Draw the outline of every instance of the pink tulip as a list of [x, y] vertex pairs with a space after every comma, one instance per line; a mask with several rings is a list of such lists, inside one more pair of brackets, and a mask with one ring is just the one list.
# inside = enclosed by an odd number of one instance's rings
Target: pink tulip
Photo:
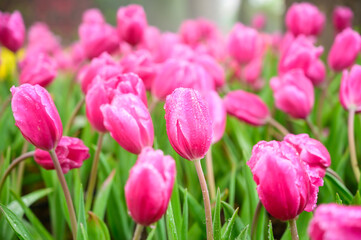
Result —
[[104, 118], [104, 124], [107, 130], [110, 131], [111, 136], [118, 142], [118, 144], [128, 151], [135, 154], [139, 154], [145, 146], [153, 146], [154, 132], [152, 120], [149, 112], [147, 108], [141, 100], [141, 99], [133, 94], [122, 94], [115, 96], [111, 104], [106, 104], [100, 107]]
[[284, 141], [290, 144], [295, 148], [306, 167], [305, 169], [309, 176], [310, 182], [310, 192], [309, 196], [308, 203], [305, 209], [307, 211], [312, 211], [316, 206], [317, 200], [317, 196], [319, 189], [319, 187], [323, 185], [323, 178], [326, 172], [326, 168], [330, 166], [331, 162], [330, 156], [328, 151], [322, 143], [316, 140], [309, 137], [308, 134], [301, 134], [297, 135], [289, 134], [285, 136]]
[[226, 118], [227, 114], [225, 106], [222, 99], [221, 98], [216, 91], [211, 91], [205, 94], [205, 99], [208, 104], [208, 105], [210, 116], [212, 120], [212, 124], [213, 134], [212, 143], [216, 143], [217, 142], [221, 139], [224, 133], [226, 124]]
[[[90, 157], [89, 152], [89, 148], [84, 145], [83, 141], [77, 138], [69, 137], [65, 136], [61, 138], [55, 150], [57, 156], [62, 170], [65, 175], [70, 169], [76, 168], [80, 168], [82, 165], [84, 160], [88, 159]], [[42, 167], [49, 170], [51, 169], [55, 169], [54, 165], [49, 152], [40, 149], [36, 149], [34, 158], [37, 163]]]
[[350, 28], [348, 28], [337, 34], [328, 56], [328, 63], [334, 71], [340, 71], [345, 69], [353, 65], [359, 53], [361, 45], [361, 39], [359, 34], [355, 31]]
[[77, 71], [79, 67], [84, 61], [87, 57], [86, 58], [86, 53], [81, 43], [79, 42], [74, 42], [70, 47], [70, 51], [71, 59], [73, 70]]
[[253, 147], [251, 158], [247, 163], [251, 170], [253, 175], [253, 178], [257, 185], [257, 190], [260, 200], [267, 211], [274, 217], [283, 221], [293, 219], [303, 211], [308, 203], [309, 195], [310, 181], [296, 149], [286, 142], [281, 142], [273, 141], [269, 142], [261, 141]]
[[224, 102], [227, 112], [231, 115], [236, 117], [242, 121], [255, 126], [260, 126], [265, 124], [270, 116], [270, 113], [266, 104], [257, 95], [240, 90], [236, 90], [228, 93], [224, 99]]
[[0, 11], [0, 41], [2, 45], [3, 45], [10, 50], [14, 52], [15, 52], [20, 49], [24, 42], [25, 36], [25, 26], [20, 12], [18, 11], [13, 11], [15, 12], [11, 14], [9, 13], [1, 13]]
[[339, 239], [356, 240], [360, 239], [361, 235], [361, 206], [345, 206], [332, 203], [330, 204], [323, 204], [318, 207], [315, 211], [313, 218], [310, 223], [308, 229], [308, 233], [311, 240], [332, 240]]
[[157, 221], [163, 216], [167, 209], [169, 203], [173, 188], [176, 172], [175, 160], [169, 155], [164, 156], [162, 150], [154, 150], [147, 146], [140, 154], [136, 163], [131, 169], [128, 180], [125, 186], [125, 197], [129, 212], [134, 221], [141, 225], [148, 226]]
[[324, 63], [320, 60], [319, 59], [310, 64], [305, 74], [312, 82], [314, 86], [318, 86], [322, 84], [325, 80], [326, 74], [326, 69]]
[[361, 66], [359, 65], [354, 65], [351, 69], [350, 71], [344, 70], [342, 77], [340, 89], [339, 93], [340, 101], [342, 105], [346, 110], [350, 110], [352, 109], [356, 111], [357, 112], [361, 112], [361, 94], [360, 96], [361, 88]]
[[257, 87], [257, 83], [259, 83], [263, 69], [261, 68], [263, 67], [262, 62], [262, 58], [260, 57], [256, 57], [248, 64], [244, 67], [242, 74], [242, 80], [243, 80], [248, 84], [254, 88]]
[[82, 22], [85, 23], [91, 24], [95, 24], [100, 23], [98, 24], [103, 24], [106, 22], [104, 18], [104, 17], [99, 9], [93, 8], [94, 9], [89, 9], [84, 12], [82, 16]]
[[167, 97], [165, 107], [164, 105], [166, 123], [167, 135], [172, 146], [177, 153], [184, 158], [192, 161], [203, 158], [210, 146], [212, 139], [212, 123], [207, 104], [198, 91], [187, 88], [178, 88], [173, 91], [173, 93]]
[[256, 29], [259, 30], [263, 30], [266, 24], [266, 16], [264, 14], [260, 13], [258, 14], [257, 14], [252, 18], [252, 22], [251, 26]]
[[20, 84], [28, 83], [32, 85], [38, 84], [43, 87], [45, 87], [53, 81], [57, 74], [57, 65], [55, 61], [44, 53], [40, 53], [33, 56], [29, 56], [23, 61], [20, 76]]
[[302, 34], [308, 36], [318, 36], [322, 32], [325, 22], [325, 18], [324, 14], [320, 12], [318, 8], [314, 5], [310, 3], [304, 2], [299, 3], [293, 3], [291, 7], [288, 10], [285, 18], [287, 29], [295, 35], [297, 36]]
[[25, 139], [34, 145], [38, 148], [49, 151], [56, 147], [62, 136], [63, 127], [58, 112], [50, 95], [44, 88], [38, 85], [24, 84], [20, 86], [11, 88], [12, 96], [12, 100], [11, 104], [13, 113], [15, 120], [15, 124], [20, 130]]
[[155, 55], [158, 50], [158, 47], [161, 36], [162, 35], [160, 31], [157, 27], [153, 26], [148, 26], [145, 30], [142, 40], [138, 45], [139, 49], [144, 49]]
[[100, 76], [104, 79], [108, 79], [121, 73], [122, 69], [119, 64], [116, 63], [111, 56], [107, 53], [103, 53], [98, 57], [93, 59], [89, 65], [85, 66], [81, 72], [78, 76], [80, 79], [82, 90], [85, 94], [86, 94], [88, 90], [91, 86], [96, 76]]
[[175, 45], [180, 44], [180, 40], [181, 42], [179, 35], [170, 32], [166, 32], [162, 34], [159, 40], [159, 41], [156, 54], [155, 55], [155, 61], [158, 62], [163, 62], [170, 58], [174, 47]]
[[258, 44], [259, 38], [257, 31], [251, 28], [245, 26], [239, 23], [237, 23], [233, 28], [228, 38], [227, 48], [230, 55], [232, 57], [240, 64], [246, 64], [250, 62], [254, 58], [258, 52]]
[[290, 71], [279, 77], [275, 77], [271, 79], [270, 84], [274, 94], [275, 102], [276, 107], [281, 110], [285, 112], [291, 116], [295, 118], [306, 118], [310, 113], [313, 107], [314, 101], [314, 89], [312, 84], [310, 80], [304, 75], [303, 71], [299, 69], [295, 69]]
[[352, 27], [353, 14], [352, 10], [348, 7], [344, 6], [338, 6], [334, 8], [334, 9], [332, 17], [333, 25], [336, 31], [336, 32], [340, 32], [347, 28]]
[[212, 77], [214, 84], [216, 88], [222, 87], [225, 83], [225, 71], [221, 65], [214, 58], [207, 54], [196, 54], [193, 58], [193, 62], [194, 62], [202, 66], [206, 71]]
[[146, 28], [147, 28], [147, 22], [146, 15], [142, 6], [134, 4], [119, 8], [117, 14], [117, 27], [119, 38], [127, 42], [132, 45], [136, 45], [141, 42]]
[[46, 23], [38, 22], [37, 22], [31, 26], [28, 33], [28, 40], [27, 55], [30, 55], [29, 52], [41, 52], [47, 54], [52, 54], [56, 52], [57, 51], [61, 50], [61, 46], [58, 39], [56, 37], [50, 30]]
[[94, 21], [89, 21], [87, 14], [90, 12], [85, 12], [82, 19], [86, 22], [82, 22], [78, 29], [79, 37], [81, 44], [82, 44], [88, 58], [91, 59], [100, 55], [104, 52], [112, 53], [117, 49], [119, 45], [119, 41], [117, 36], [116, 31], [112, 26], [104, 22], [99, 21], [99, 19]]

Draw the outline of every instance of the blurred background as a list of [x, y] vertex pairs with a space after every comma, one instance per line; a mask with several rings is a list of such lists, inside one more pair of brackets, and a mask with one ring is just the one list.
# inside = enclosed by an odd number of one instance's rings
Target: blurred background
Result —
[[[240, 21], [246, 24], [250, 24], [254, 15], [258, 13], [264, 14], [267, 19], [265, 30], [267, 32], [281, 32], [284, 28], [284, 18], [285, 10], [294, 2], [300, 2], [293, 0], [149, 0], [145, 1], [135, 0], [60, 0], [0, 0], [0, 11], [11, 11], [16, 9], [20, 10], [23, 15], [25, 23], [28, 27], [36, 21], [41, 21], [46, 22], [54, 33], [61, 37], [63, 44], [67, 44], [78, 38], [77, 29], [81, 21], [82, 14], [86, 9], [93, 8], [99, 8], [103, 13], [109, 23], [115, 25], [117, 9], [121, 6], [133, 3], [143, 5], [146, 12], [149, 24], [156, 26], [164, 31], [177, 31], [182, 21], [188, 18], [193, 18], [204, 17], [213, 21], [217, 24], [224, 33], [228, 32], [236, 21]], [[361, 0], [311, 0], [321, 11], [325, 13], [327, 17], [326, 26], [320, 39], [320, 43], [327, 48], [331, 45], [333, 37], [333, 33], [331, 17], [333, 8], [338, 5], [342, 5], [349, 6], [354, 12], [354, 26], [361, 26], [361, 15], [356, 13], [361, 12]]]

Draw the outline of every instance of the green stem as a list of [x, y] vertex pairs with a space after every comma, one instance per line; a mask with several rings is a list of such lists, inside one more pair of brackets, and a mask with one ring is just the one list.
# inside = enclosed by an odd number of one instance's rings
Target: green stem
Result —
[[70, 119], [69, 117], [69, 121], [68, 121], [64, 130], [64, 135], [67, 135], [71, 127], [72, 126], [75, 119], [81, 108], [85, 102], [85, 96], [83, 96], [77, 104], [74, 109], [72, 113]]
[[144, 226], [138, 223], [136, 226], [136, 228], [134, 233], [133, 240], [140, 240], [141, 238], [142, 233], [144, 229]]
[[72, 231], [73, 239], [76, 240], [77, 232], [77, 222], [74, 208], [72, 200], [66, 181], [62, 170], [58, 159], [54, 149], [53, 148], [50, 152], [51, 157], [54, 164], [55, 169], [62, 188], [63, 190], [67, 205], [68, 209], [69, 215]]
[[251, 239], [255, 239], [254, 236], [255, 230], [257, 226], [258, 221], [260, 213], [261, 210], [263, 205], [262, 205], [261, 201], [259, 201], [256, 207], [256, 208], [252, 222], [251, 229]]
[[2, 105], [1, 104], [0, 115], [0, 119], [1, 119], [7, 108], [10, 104], [12, 97], [10, 94], [4, 101]]
[[155, 97], [153, 97], [151, 102], [149, 106], [149, 111], [151, 114], [158, 103], [160, 101]]
[[[21, 197], [21, 191], [22, 183], [25, 167], [25, 161], [24, 161], [20, 163], [17, 174], [16, 187], [16, 191]], [[23, 154], [27, 152], [29, 145], [29, 143], [26, 139], [23, 145], [22, 151], [21, 153]]]
[[305, 121], [308, 126], [310, 129], [312, 133], [317, 140], [320, 140], [321, 138], [319, 131], [318, 131], [309, 118], [306, 118]]
[[359, 182], [360, 178], [360, 171], [358, 165], [356, 152], [354, 134], [354, 123], [355, 109], [351, 109], [349, 110], [348, 123], [348, 135], [349, 145], [351, 160], [351, 165], [357, 182]]
[[289, 219], [289, 223], [291, 234], [292, 240], [299, 240], [299, 238], [297, 230], [296, 219], [291, 219], [290, 221]]
[[87, 213], [90, 209], [92, 204], [93, 196], [94, 191], [96, 182], [98, 167], [99, 159], [102, 146], [103, 140], [105, 133], [101, 132], [98, 137], [97, 147], [93, 161], [90, 175], [88, 187], [87, 191], [85, 208]]
[[273, 118], [271, 117], [269, 117], [267, 121], [268, 121], [268, 123], [274, 127], [285, 136], [290, 133], [289, 132], [282, 124], [281, 124]]
[[212, 146], [211, 145], [206, 155], [206, 161], [207, 175], [207, 179], [210, 190], [211, 199], [214, 200], [216, 197], [216, 191], [214, 175], [213, 168], [212, 153], [212, 149], [211, 151]]
[[23, 154], [17, 158], [12, 161], [12, 162], [6, 170], [0, 181], [0, 194], [2, 189], [2, 188], [7, 177], [14, 168], [20, 163], [28, 158], [33, 157], [35, 153], [35, 151], [31, 151]]
[[208, 191], [206, 181], [203, 172], [202, 167], [200, 161], [200, 159], [197, 159], [193, 161], [195, 165], [200, 184], [202, 191], [203, 198], [205, 210], [206, 224], [207, 236], [207, 240], [213, 240], [213, 229], [211, 211], [211, 206]]

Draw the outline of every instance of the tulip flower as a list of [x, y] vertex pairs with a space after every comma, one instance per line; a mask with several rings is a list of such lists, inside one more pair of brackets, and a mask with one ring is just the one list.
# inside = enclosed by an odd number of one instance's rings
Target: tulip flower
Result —
[[261, 80], [262, 68], [262, 58], [260, 57], [256, 57], [256, 58], [252, 60], [249, 64], [246, 65], [241, 73], [242, 77], [241, 80], [243, 80], [252, 87], [252, 88], [257, 90], [263, 87], [263, 81]]
[[151, 54], [153, 58], [156, 53], [157, 53], [160, 40], [162, 33], [161, 35], [160, 29], [154, 26], [148, 26], [145, 30], [142, 40], [138, 45], [139, 49], [141, 49], [149, 51]]
[[28, 34], [28, 38], [27, 55], [32, 55], [28, 53], [31, 52], [41, 52], [47, 54], [52, 54], [56, 52], [61, 50], [61, 46], [58, 39], [56, 37], [50, 30], [46, 23], [39, 22], [35, 22], [30, 28]]
[[20, 84], [28, 83], [32, 85], [38, 84], [43, 87], [45, 87], [53, 81], [57, 74], [57, 66], [54, 60], [45, 54], [44, 53], [40, 53], [34, 56], [29, 56], [23, 61], [20, 76]]
[[[84, 145], [83, 141], [77, 138], [63, 136], [61, 139], [55, 150], [55, 152], [59, 160], [60, 165], [63, 172], [65, 174], [70, 170], [74, 168], [80, 168], [82, 165], [84, 160], [88, 159], [90, 155], [89, 154], [89, 148]], [[34, 157], [35, 161], [41, 166], [46, 169], [55, 169], [54, 164], [49, 153], [49, 152], [40, 149], [36, 149]]]
[[308, 228], [308, 233], [311, 240], [324, 240], [341, 239], [356, 240], [360, 239], [361, 235], [361, 206], [344, 206], [336, 204], [322, 204], [316, 209]]
[[7, 48], [13, 52], [15, 52], [20, 49], [24, 42], [25, 36], [25, 26], [20, 12], [16, 10], [13, 14], [7, 13], [1, 13], [0, 11], [0, 43]]
[[320, 60], [319, 59], [310, 64], [305, 74], [312, 82], [314, 86], [318, 86], [322, 84], [325, 80], [326, 74], [326, 69], [324, 63]]
[[310, 80], [304, 75], [303, 71], [299, 69], [295, 69], [290, 71], [279, 77], [275, 77], [271, 79], [270, 84], [273, 91], [274, 92], [275, 104], [277, 108], [285, 112], [291, 116], [295, 118], [301, 118], [305, 119], [310, 113], [312, 109], [314, 102], [314, 91], [313, 86]]
[[245, 26], [239, 23], [237, 23], [233, 28], [228, 38], [227, 48], [230, 55], [232, 57], [240, 64], [246, 64], [250, 62], [256, 55], [258, 51], [257, 47], [258, 45], [259, 37], [257, 31], [251, 28]]
[[136, 45], [141, 42], [146, 28], [148, 24], [147, 23], [146, 15], [142, 6], [134, 4], [119, 8], [117, 14], [117, 29], [119, 38], [123, 40], [131, 45]]
[[125, 186], [125, 197], [129, 212], [134, 221], [141, 225], [148, 226], [156, 222], [163, 216], [167, 209], [172, 192], [176, 173], [175, 161], [171, 156], [165, 155], [164, 156], [162, 150], [154, 150], [147, 146], [139, 155], [136, 163], [132, 168], [130, 172], [129, 177]]
[[266, 24], [266, 16], [264, 14], [260, 13], [253, 16], [251, 26], [256, 29], [259, 30], [263, 30]]
[[19, 87], [12, 87], [11, 90], [13, 96], [11, 104], [13, 113], [15, 120], [15, 124], [20, 130], [25, 139], [40, 149], [49, 151], [56, 147], [62, 136], [63, 129], [60, 117], [52, 99], [49, 93], [42, 87], [38, 85], [23, 84]]
[[158, 62], [163, 62], [170, 58], [172, 53], [172, 51], [175, 45], [180, 44], [181, 41], [179, 35], [170, 32], [166, 32], [162, 34], [159, 40], [159, 41], [156, 54], [155, 55], [155, 61]]
[[193, 62], [194, 62], [202, 66], [206, 71], [212, 77], [214, 84], [216, 88], [222, 87], [225, 83], [225, 72], [223, 68], [214, 58], [207, 54], [196, 54], [193, 58]]
[[332, 19], [333, 25], [336, 32], [340, 32], [347, 28], [352, 27], [353, 12], [352, 11], [349, 7], [343, 6], [338, 6], [336, 7], [335, 7], [333, 12]]
[[93, 23], [97, 23], [104, 24], [105, 22], [105, 21], [104, 17], [99, 9], [93, 8], [94, 9], [89, 9], [84, 12], [82, 16], [82, 22], [85, 23], [89, 23], [89, 24]]
[[361, 45], [361, 39], [360, 34], [350, 28], [348, 28], [337, 34], [328, 56], [328, 63], [334, 71], [340, 71], [345, 69], [351, 66], [355, 61], [359, 53]]
[[227, 112], [231, 115], [236, 117], [242, 121], [255, 126], [260, 126], [266, 124], [270, 115], [267, 105], [257, 95], [240, 90], [236, 90], [228, 93], [224, 99], [224, 102]]
[[322, 32], [325, 22], [325, 18], [324, 14], [320, 12], [316, 6], [310, 3], [304, 2], [299, 3], [293, 3], [291, 7], [288, 10], [285, 18], [287, 29], [295, 35], [297, 36], [302, 34], [308, 36], [318, 36]]
[[139, 97], [129, 93], [130, 94], [122, 94], [115, 96], [111, 104], [106, 104], [100, 107], [104, 120], [104, 124], [107, 130], [110, 131], [111, 136], [126, 150], [135, 154], [139, 154], [144, 147], [153, 145], [154, 134], [153, 123], [149, 111]]

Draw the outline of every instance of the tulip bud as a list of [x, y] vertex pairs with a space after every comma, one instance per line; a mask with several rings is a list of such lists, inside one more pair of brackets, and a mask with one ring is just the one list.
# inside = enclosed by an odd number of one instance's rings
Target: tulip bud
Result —
[[322, 84], [324, 82], [326, 75], [326, 69], [324, 63], [320, 60], [319, 59], [310, 64], [305, 74], [312, 82], [314, 86], [318, 86]]
[[194, 160], [203, 158], [210, 146], [212, 138], [212, 123], [207, 104], [198, 91], [186, 88], [177, 88], [172, 94], [167, 97], [165, 107], [164, 105], [166, 123], [167, 135], [172, 146], [177, 153], [184, 158], [190, 160]]
[[194, 56], [193, 61], [194, 62], [202, 66], [211, 77], [213, 79], [214, 85], [217, 88], [222, 87], [225, 83], [225, 73], [223, 68], [214, 58], [207, 54], [200, 54]]
[[227, 112], [231, 115], [236, 117], [242, 121], [255, 126], [260, 126], [265, 124], [270, 116], [270, 113], [266, 104], [257, 95], [243, 91], [244, 90], [233, 91], [228, 93], [224, 99], [224, 102]]
[[20, 49], [24, 42], [25, 36], [25, 26], [20, 12], [16, 10], [13, 14], [7, 13], [1, 13], [0, 11], [0, 41], [2, 45], [3, 45], [10, 50], [14, 52], [15, 52]]
[[325, 18], [324, 14], [320, 12], [316, 6], [310, 3], [303, 2], [301, 3], [293, 3], [291, 7], [288, 10], [285, 18], [287, 29], [295, 35], [298, 36], [298, 35], [315, 36], [319, 35], [323, 29], [325, 22]]
[[349, 110], [353, 109], [357, 112], [361, 112], [361, 94], [360, 96], [361, 88], [361, 66], [359, 65], [354, 65], [351, 69], [350, 71], [344, 70], [342, 77], [339, 95], [342, 106], [347, 110]]
[[82, 22], [85, 23], [98, 23], [102, 24], [106, 22], [105, 21], [104, 17], [99, 9], [93, 8], [94, 9], [89, 9], [84, 12], [82, 18]]
[[132, 45], [137, 45], [140, 41], [141, 43], [146, 28], [147, 26], [147, 22], [146, 15], [142, 6], [134, 4], [119, 8], [117, 14], [117, 27], [119, 38], [123, 40]]
[[248, 64], [244, 67], [242, 74], [242, 79], [240, 80], [245, 80], [245, 82], [254, 88], [256, 87], [261, 77], [262, 71], [262, 58], [260, 57], [256, 57]]
[[259, 39], [258, 38], [258, 34], [256, 30], [245, 26], [239, 23], [237, 23], [233, 28], [229, 36], [227, 45], [228, 49], [228, 53], [240, 64], [246, 64], [250, 62], [256, 55], [258, 51], [257, 47]]
[[[89, 154], [89, 148], [84, 145], [83, 141], [77, 138], [63, 136], [59, 142], [59, 143], [55, 149], [55, 152], [57, 156], [62, 170], [65, 175], [70, 169], [76, 168], [80, 168], [82, 165], [84, 160], [88, 159], [90, 155]], [[40, 149], [36, 149], [34, 158], [37, 163], [45, 169], [55, 169], [52, 159], [49, 152]]]
[[361, 233], [361, 206], [345, 206], [332, 203], [330, 204], [323, 204], [318, 207], [315, 211], [312, 219], [307, 230], [311, 240], [322, 240], [341, 239], [356, 240], [360, 239]]
[[24, 84], [20, 86], [11, 88], [12, 96], [12, 102], [11, 104], [13, 113], [15, 120], [15, 124], [20, 130], [25, 139], [40, 149], [49, 151], [56, 147], [62, 136], [63, 129], [60, 117], [52, 99], [49, 93], [42, 86], [37, 85]]
[[359, 34], [355, 31], [350, 28], [348, 28], [337, 34], [328, 56], [328, 63], [334, 71], [340, 71], [345, 69], [353, 65], [359, 53], [361, 45], [361, 39]]
[[252, 19], [252, 21], [251, 26], [256, 29], [259, 30], [263, 30], [266, 24], [266, 16], [264, 14], [260, 13], [258, 14], [256, 14]]
[[111, 136], [126, 150], [135, 154], [139, 154], [144, 147], [153, 145], [154, 134], [153, 123], [149, 111], [140, 98], [133, 94], [123, 94], [115, 96], [111, 104], [104, 104], [101, 108], [104, 120], [104, 124], [107, 130], [110, 131]]
[[344, 6], [336, 6], [333, 12], [332, 18], [334, 29], [337, 31], [335, 32], [340, 32], [347, 28], [351, 27], [352, 25], [353, 14], [352, 10], [348, 7]]
[[61, 50], [61, 46], [58, 39], [56, 37], [50, 30], [48, 26], [44, 23], [40, 22], [37, 22], [31, 26], [28, 33], [28, 43], [26, 53], [31, 56], [30, 52], [41, 52], [47, 54], [52, 54], [56, 52]]
[[306, 172], [298, 154], [295, 148], [285, 142], [280, 142], [274, 141], [268, 142], [262, 141], [253, 146], [252, 155], [250, 159], [247, 163], [251, 170], [253, 175], [253, 178], [257, 185], [257, 190], [260, 200], [267, 211], [274, 217], [283, 221], [293, 219], [303, 211], [308, 203], [310, 183], [309, 178]]
[[216, 91], [211, 91], [205, 94], [205, 99], [208, 104], [209, 111], [211, 119], [212, 119], [212, 124], [213, 134], [212, 143], [215, 143], [219, 141], [222, 137], [224, 133], [226, 124], [226, 115], [227, 113], [223, 101], [220, 97]]
[[303, 71], [299, 69], [295, 69], [290, 71], [279, 77], [275, 77], [271, 79], [270, 84], [274, 94], [275, 102], [276, 107], [281, 110], [285, 112], [291, 116], [295, 118], [306, 118], [310, 113], [312, 109], [314, 102], [314, 89], [312, 84], [310, 80], [304, 75]]
[[28, 56], [23, 62], [21, 71], [20, 76], [20, 84], [28, 83], [32, 85], [40, 84], [40, 86], [45, 87], [53, 81], [57, 74], [57, 66], [54, 60], [45, 54], [41, 53], [34, 56]]
[[147, 146], [140, 154], [136, 163], [131, 170], [129, 176], [128, 180], [125, 186], [125, 197], [129, 212], [134, 221], [139, 224], [147, 226], [159, 220], [164, 214], [166, 212], [173, 188], [176, 172], [175, 162], [173, 158], [168, 155], [164, 156], [162, 150], [154, 150]]

